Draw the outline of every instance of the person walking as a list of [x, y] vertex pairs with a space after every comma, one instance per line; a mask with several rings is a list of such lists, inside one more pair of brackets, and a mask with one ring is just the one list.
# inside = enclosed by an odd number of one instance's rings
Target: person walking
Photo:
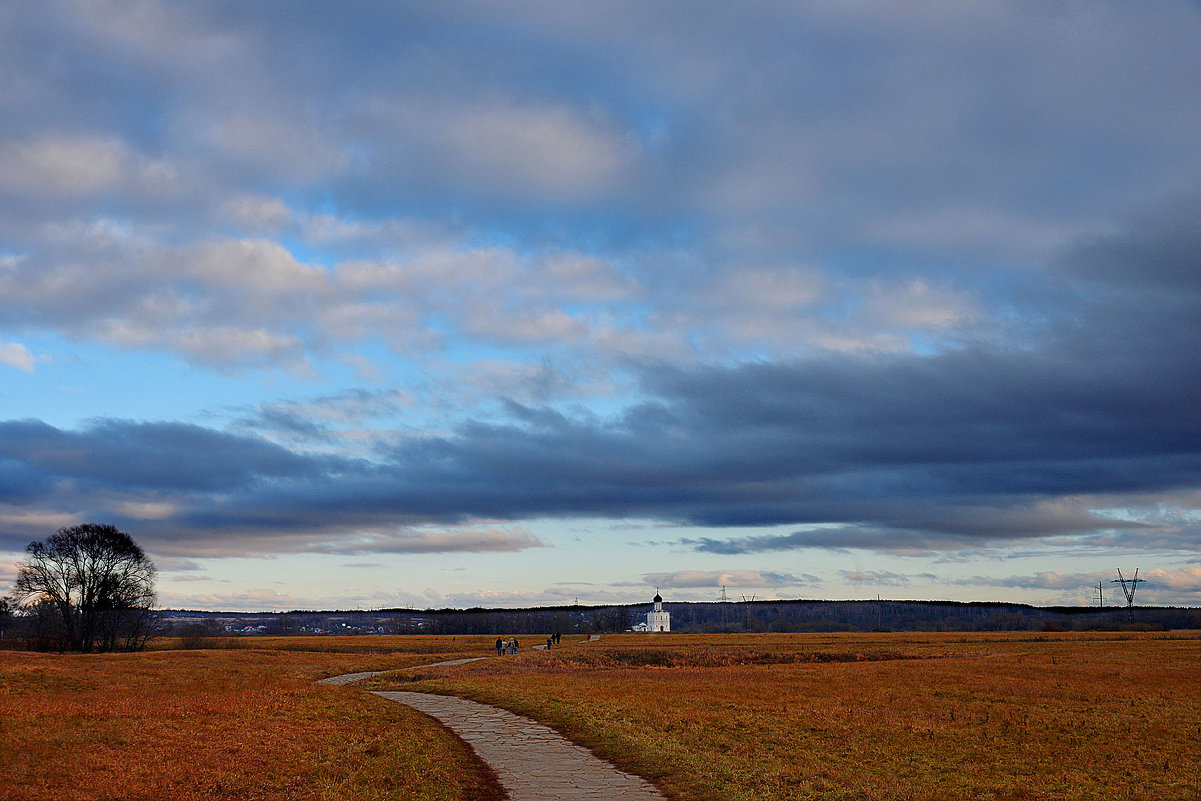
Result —
[[502, 655], [504, 650], [504, 643], [502, 638], [498, 637], [495, 644], [498, 656]]
[[546, 642], [546, 650], [550, 650], [554, 641], [554, 635], [548, 635]]

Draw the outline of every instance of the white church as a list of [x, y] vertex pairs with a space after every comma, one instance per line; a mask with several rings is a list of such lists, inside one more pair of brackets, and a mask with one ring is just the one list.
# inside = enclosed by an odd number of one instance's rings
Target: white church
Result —
[[663, 599], [657, 591], [653, 601], [653, 610], [647, 613], [646, 623], [636, 623], [632, 630], [639, 632], [670, 632], [670, 612], [663, 609]]

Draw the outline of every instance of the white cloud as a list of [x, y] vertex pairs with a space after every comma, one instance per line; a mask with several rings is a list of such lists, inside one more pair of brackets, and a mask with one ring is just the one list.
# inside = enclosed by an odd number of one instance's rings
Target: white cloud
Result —
[[869, 584], [875, 586], [905, 586], [910, 582], [910, 577], [906, 575], [884, 570], [856, 571], [844, 571], [840, 571], [844, 580], [856, 584]]
[[277, 612], [320, 606], [320, 602], [315, 603], [312, 597], [306, 597], [274, 590], [254, 588], [239, 592], [225, 593], [183, 593], [168, 589], [160, 588], [158, 592], [159, 607], [171, 609], [194, 609], [214, 611], [256, 611]]
[[450, 528], [407, 528], [392, 533], [366, 532], [340, 537], [336, 543], [311, 547], [313, 552], [350, 553], [445, 553], [517, 551], [544, 546], [540, 539], [519, 525], [488, 526], [481, 525]]
[[125, 501], [116, 505], [114, 509], [118, 514], [138, 520], [163, 520], [168, 519], [175, 515], [179, 510], [175, 504], [163, 502]]
[[301, 264], [282, 244], [271, 240], [252, 239], [248, 240], [225, 240], [200, 244], [184, 252], [185, 259], [175, 270], [211, 287], [235, 288], [240, 292], [251, 292], [279, 299], [289, 296], [319, 297], [326, 289], [326, 275], [322, 269]]
[[218, 366], [248, 362], [289, 367], [302, 372], [308, 372], [308, 363], [304, 356], [305, 344], [297, 337], [264, 328], [244, 328], [223, 326], [178, 332], [170, 341], [171, 345], [195, 361]]
[[739, 341], [764, 341], [774, 343], [795, 343], [799, 332], [812, 328], [814, 313], [812, 306], [822, 296], [823, 280], [816, 271], [790, 266], [777, 267], [742, 267], [724, 274], [710, 287], [700, 290], [698, 308], [685, 314], [697, 314], [691, 324], [708, 331], [709, 335], [731, 337]]
[[6, 560], [0, 560], [0, 596], [5, 595], [11, 590], [17, 576], [18, 570], [16, 562], [10, 562]]
[[733, 587], [759, 588], [802, 585], [815, 583], [817, 579], [811, 576], [798, 576], [788, 573], [758, 570], [738, 570], [716, 571], [683, 570], [666, 573], [649, 573], [642, 576], [646, 583], [662, 587], [683, 588], [716, 587], [724, 586]]
[[[1115, 569], [1082, 573], [1048, 571], [1027, 575], [995, 576], [978, 576], [953, 582], [962, 585], [1051, 590], [1070, 593], [1094, 594], [1099, 582], [1104, 588], [1108, 598], [1121, 598], [1121, 590], [1114, 582], [1118, 577]], [[1188, 598], [1201, 598], [1201, 566], [1188, 566], [1178, 569], [1152, 568], [1140, 571], [1138, 577], [1147, 584], [1140, 584], [1135, 596], [1153, 602], [1175, 602]], [[1135, 570], [1122, 570], [1126, 579], [1134, 579]]]
[[1153, 568], [1139, 575], [1152, 584], [1161, 585], [1172, 590], [1186, 592], [1201, 596], [1201, 566], [1194, 565], [1172, 570]]
[[0, 363], [27, 372], [33, 372], [36, 359], [32, 353], [21, 343], [7, 343], [0, 340]]
[[479, 589], [469, 592], [454, 592], [429, 596], [430, 602], [441, 598], [441, 604], [459, 608], [474, 607], [516, 608], [540, 606], [567, 606], [575, 603], [599, 605], [641, 603], [648, 601], [649, 597], [644, 591], [616, 590], [609, 587], [593, 587], [577, 585], [556, 585], [537, 591], [518, 589]]
[[78, 514], [68, 511], [40, 508], [29, 506], [15, 506], [7, 504], [0, 504], [0, 524], [28, 531], [45, 530], [48, 535], [59, 528], [75, 525], [80, 522]]
[[538, 266], [537, 279], [532, 285], [532, 289], [542, 295], [560, 299], [589, 302], [623, 300], [636, 296], [639, 291], [635, 283], [621, 274], [610, 264], [600, 259], [576, 253], [560, 253], [545, 258]]
[[587, 333], [587, 325], [561, 309], [555, 308], [526, 308], [515, 310], [501, 309], [482, 298], [467, 307], [463, 316], [464, 332], [473, 336], [502, 343], [521, 344], [544, 342], [564, 343], [578, 340]]
[[977, 317], [977, 311], [965, 293], [934, 286], [920, 278], [898, 282], [875, 281], [869, 284], [863, 297], [861, 315], [865, 325], [909, 331], [933, 331], [958, 325]]
[[133, 152], [121, 141], [112, 136], [49, 136], [28, 141], [0, 145], [0, 191], [33, 196], [79, 197], [117, 190], [159, 189], [175, 182], [177, 175], [176, 169], [165, 161], [148, 158]]

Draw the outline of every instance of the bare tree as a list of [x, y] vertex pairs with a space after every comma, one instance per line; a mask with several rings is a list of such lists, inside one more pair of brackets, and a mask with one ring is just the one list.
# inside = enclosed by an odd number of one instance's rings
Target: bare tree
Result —
[[155, 599], [154, 582], [156, 574], [154, 565], [130, 536], [110, 525], [84, 524], [62, 529], [45, 540], [32, 542], [26, 548], [26, 560], [19, 564], [13, 596], [22, 604], [36, 606], [50, 612], [63, 644], [68, 649], [86, 652], [141, 649], [150, 633]]

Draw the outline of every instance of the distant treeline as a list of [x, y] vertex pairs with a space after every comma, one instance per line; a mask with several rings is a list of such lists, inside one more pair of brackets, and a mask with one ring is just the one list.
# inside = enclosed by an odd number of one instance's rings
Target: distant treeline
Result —
[[[688, 633], [715, 632], [1018, 631], [1056, 631], [1201, 629], [1201, 608], [1183, 607], [1037, 607], [1028, 605], [980, 602], [913, 601], [757, 601], [749, 602], [667, 602], [664, 607], [671, 613], [671, 631]], [[587, 634], [625, 631], [645, 620], [651, 604], [628, 605], [539, 607], [518, 609], [389, 609], [366, 611], [295, 611], [280, 613], [236, 613], [169, 611], [163, 612], [159, 627], [163, 634], [177, 633], [184, 628], [212, 636], [242, 635], [337, 634]]]
[[[982, 602], [917, 601], [754, 601], [750, 602], [667, 602], [672, 631], [685, 633], [724, 632], [1007, 631], [1065, 631], [1201, 629], [1201, 607], [1037, 607], [1028, 605]], [[481, 634], [584, 634], [622, 632], [645, 620], [651, 604], [625, 605], [540, 607], [517, 609], [397, 609], [258, 613], [164, 610], [158, 612], [154, 632], [160, 636], [175, 636], [196, 641], [263, 635]], [[36, 615], [0, 614], [0, 648], [44, 648]]]

